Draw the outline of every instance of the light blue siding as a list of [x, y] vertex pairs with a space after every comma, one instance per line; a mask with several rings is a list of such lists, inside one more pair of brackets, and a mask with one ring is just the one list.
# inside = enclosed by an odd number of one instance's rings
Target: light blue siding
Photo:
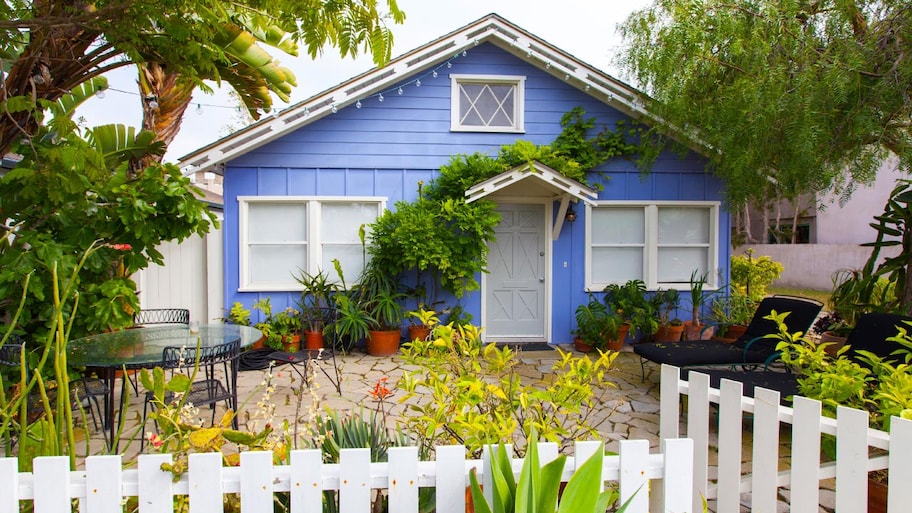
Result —
[[[469, 50], [468, 55], [454, 60], [452, 68], [439, 68], [437, 78], [422, 75], [420, 88], [403, 82], [403, 95], [396, 94], [397, 85], [384, 92], [383, 103], [375, 96], [362, 98], [360, 110], [352, 105], [233, 160], [225, 169], [225, 284], [226, 308], [237, 299], [249, 305], [259, 294], [238, 292], [238, 195], [261, 195], [382, 196], [392, 208], [397, 200], [415, 200], [419, 181], [429, 182], [453, 155], [482, 152], [494, 155], [502, 145], [521, 139], [548, 145], [561, 131], [560, 118], [573, 107], [582, 106], [588, 117], [596, 117], [596, 128], [612, 127], [625, 116], [602, 101], [487, 43]], [[525, 133], [475, 133], [450, 131], [450, 73], [512, 75], [525, 76]], [[608, 178], [599, 199], [630, 200], [719, 200], [723, 184], [704, 171], [705, 161], [693, 153], [683, 159], [671, 153], [659, 157], [650, 176], [643, 177], [630, 160], [616, 160], [605, 165], [602, 170]], [[565, 225], [559, 240], [553, 242], [552, 297], [552, 342], [570, 342], [575, 306], [587, 299], [584, 289], [584, 222], [582, 209], [577, 207], [578, 221]], [[725, 212], [721, 220], [720, 260], [727, 276], [729, 255], [729, 218]], [[295, 304], [296, 293], [270, 293], [275, 309]], [[481, 318], [479, 293], [461, 301], [477, 322]]]

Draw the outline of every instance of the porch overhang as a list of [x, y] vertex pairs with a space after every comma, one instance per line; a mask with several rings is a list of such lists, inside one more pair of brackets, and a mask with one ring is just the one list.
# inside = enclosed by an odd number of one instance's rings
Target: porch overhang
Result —
[[551, 196], [554, 201], [559, 201], [560, 205], [552, 229], [552, 240], [558, 240], [570, 203], [582, 202], [590, 206], [597, 197], [597, 192], [591, 188], [577, 181], [564, 176], [548, 166], [537, 161], [533, 161], [516, 167], [477, 184], [465, 192], [466, 203], [470, 203], [497, 193], [502, 193], [511, 188], [517, 188], [520, 184], [532, 186]]

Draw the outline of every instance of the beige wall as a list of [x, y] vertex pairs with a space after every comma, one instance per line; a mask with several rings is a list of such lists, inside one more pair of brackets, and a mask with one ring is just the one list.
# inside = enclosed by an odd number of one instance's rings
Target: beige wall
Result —
[[872, 242], [876, 233], [869, 225], [873, 220], [873, 216], [881, 214], [897, 179], [905, 175], [898, 170], [898, 161], [895, 157], [885, 160], [879, 171], [875, 183], [868, 187], [860, 187], [854, 191], [846, 205], [840, 206], [836, 198], [830, 197], [823, 200], [827, 207], [817, 212], [817, 242], [821, 244], [844, 244]]
[[[768, 256], [784, 265], [784, 270], [780, 278], [774, 284], [780, 286], [804, 288], [818, 290], [832, 290], [832, 273], [841, 269], [862, 267], [870, 255], [872, 249], [853, 244], [755, 245], [734, 248], [733, 255], [743, 254], [748, 248], [753, 248], [755, 256]], [[892, 256], [899, 254], [899, 247], [891, 247], [881, 252], [885, 255]]]

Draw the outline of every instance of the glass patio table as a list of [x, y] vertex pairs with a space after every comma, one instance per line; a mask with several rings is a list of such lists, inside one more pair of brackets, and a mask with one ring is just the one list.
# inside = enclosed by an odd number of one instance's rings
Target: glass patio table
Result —
[[[198, 342], [201, 347], [212, 347], [230, 343], [239, 339], [241, 347], [249, 346], [262, 338], [263, 334], [257, 328], [230, 324], [210, 324], [199, 326], [199, 333], [191, 333], [188, 325], [173, 325], [153, 327], [142, 327], [98, 334], [69, 341], [67, 359], [70, 366], [94, 368], [107, 386], [108, 393], [105, 397], [104, 421], [108, 431], [106, 441], [109, 447], [114, 447], [115, 428], [114, 385], [118, 371], [152, 368], [161, 364], [163, 348], [171, 346], [178, 347], [196, 347]], [[123, 376], [121, 390], [123, 402], [128, 377]], [[231, 364], [235, 370], [238, 363], [235, 359]]]

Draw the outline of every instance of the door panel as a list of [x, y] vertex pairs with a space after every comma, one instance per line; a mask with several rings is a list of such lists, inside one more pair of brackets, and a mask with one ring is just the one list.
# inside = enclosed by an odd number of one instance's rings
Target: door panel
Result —
[[496, 241], [491, 243], [488, 264], [489, 273], [485, 281], [485, 332], [491, 340], [505, 339], [545, 341], [545, 245], [544, 205], [524, 204], [507, 204], [497, 207], [502, 219], [495, 231]]

